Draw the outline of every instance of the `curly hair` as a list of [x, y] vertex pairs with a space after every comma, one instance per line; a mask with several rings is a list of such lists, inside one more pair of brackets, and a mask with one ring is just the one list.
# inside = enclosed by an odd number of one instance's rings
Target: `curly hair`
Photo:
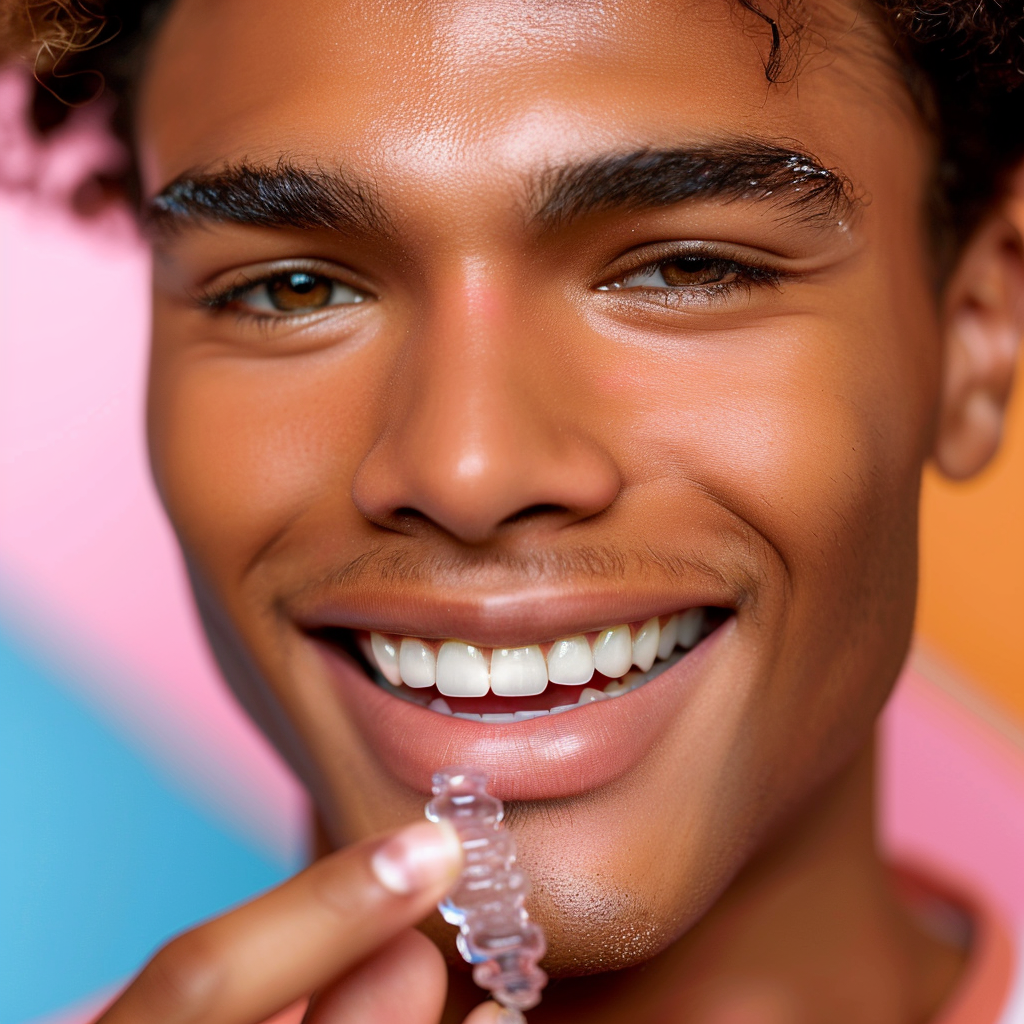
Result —
[[[906, 76], [907, 84], [939, 145], [931, 200], [941, 245], [954, 251], [1006, 188], [1009, 174], [1024, 155], [1024, 0], [867, 0], [877, 10]], [[73, 109], [104, 92], [112, 99], [111, 128], [131, 152], [133, 87], [145, 58], [146, 46], [173, 0], [10, 0], [0, 8], [0, 60], [21, 54], [34, 61], [35, 82], [29, 120], [42, 136], [59, 126]], [[770, 82], [778, 82], [786, 60], [786, 39], [800, 31], [798, 0], [736, 0], [743, 7], [760, 17], [768, 34], [764, 73]], [[134, 198], [138, 192], [131, 165], [125, 175], [106, 184]]]

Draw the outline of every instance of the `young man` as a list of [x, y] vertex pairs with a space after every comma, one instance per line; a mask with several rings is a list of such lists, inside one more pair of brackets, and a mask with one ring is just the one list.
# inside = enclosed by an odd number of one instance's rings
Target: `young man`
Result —
[[452, 833], [417, 820], [435, 769], [469, 762], [487, 769], [535, 886], [529, 911], [547, 930], [552, 983], [531, 1021], [902, 1022], [937, 1020], [958, 1001], [971, 953], [921, 924], [873, 844], [872, 728], [906, 654], [914, 612], [918, 476], [928, 458], [957, 478], [977, 472], [996, 449], [1024, 316], [1022, 241], [1005, 213], [1024, 136], [1018, 126], [1021, 11], [817, 0], [778, 9], [729, 0], [493, 2], [177, 0], [123, 23], [119, 59], [88, 58], [109, 73], [137, 61], [122, 105], [156, 263], [149, 427], [154, 477], [181, 542], [208, 634], [231, 686], [306, 782], [318, 807], [326, 856], [281, 888], [172, 942], [102, 1017], [107, 1024], [185, 1021], [253, 1024], [312, 994], [309, 1020], [496, 1021], [457, 963], [450, 929], [429, 913], [460, 867]]

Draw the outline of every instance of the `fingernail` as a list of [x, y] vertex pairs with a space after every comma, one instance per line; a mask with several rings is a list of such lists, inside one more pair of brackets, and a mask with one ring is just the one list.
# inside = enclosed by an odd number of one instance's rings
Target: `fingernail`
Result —
[[462, 861], [462, 847], [454, 828], [447, 822], [422, 822], [407, 827], [389, 839], [374, 852], [370, 862], [372, 871], [382, 886], [397, 895], [408, 895], [434, 886], [443, 881], [454, 880], [460, 870]]

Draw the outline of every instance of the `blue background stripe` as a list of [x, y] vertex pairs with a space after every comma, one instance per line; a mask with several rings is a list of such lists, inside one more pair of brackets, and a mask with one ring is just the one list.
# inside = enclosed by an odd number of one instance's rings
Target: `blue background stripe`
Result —
[[20, 646], [0, 622], [0, 1024], [17, 1024], [58, 1010], [132, 974], [155, 947], [178, 930], [282, 880], [299, 865], [278, 863], [227, 829], [177, 790], [83, 702], [46, 662]]

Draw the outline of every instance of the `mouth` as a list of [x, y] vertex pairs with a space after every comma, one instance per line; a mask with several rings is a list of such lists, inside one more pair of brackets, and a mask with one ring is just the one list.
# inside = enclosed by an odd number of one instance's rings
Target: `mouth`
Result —
[[697, 607], [635, 623], [626, 623], [549, 642], [508, 648], [483, 647], [459, 640], [440, 640], [361, 630], [324, 630], [320, 636], [355, 658], [373, 682], [386, 693], [437, 714], [494, 725], [506, 725], [564, 713], [598, 702], [618, 698], [643, 686], [674, 665], [723, 622], [729, 612], [718, 608]]
[[609, 783], [645, 757], [694, 690], [705, 663], [736, 621], [733, 609], [699, 605], [644, 620], [584, 631], [552, 641], [509, 647], [487, 647], [468, 641], [332, 626], [307, 631], [328, 664], [338, 694], [382, 769], [419, 792], [429, 792], [431, 773], [447, 763], [473, 763], [488, 771], [493, 793], [505, 800], [548, 799], [576, 795]]

